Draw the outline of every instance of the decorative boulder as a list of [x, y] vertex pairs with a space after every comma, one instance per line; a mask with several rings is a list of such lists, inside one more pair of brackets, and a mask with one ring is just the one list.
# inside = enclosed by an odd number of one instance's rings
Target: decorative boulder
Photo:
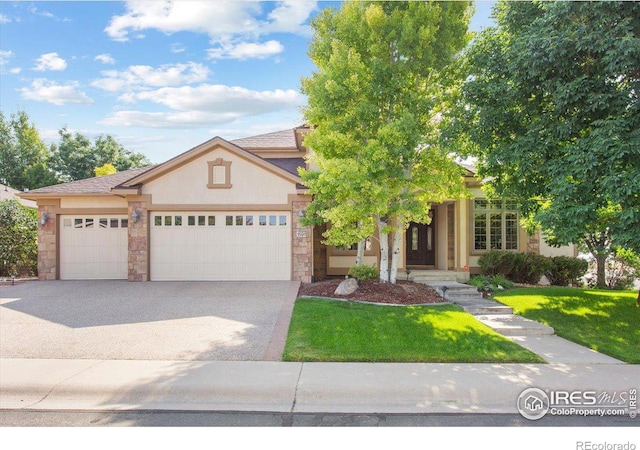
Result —
[[358, 287], [358, 281], [354, 278], [347, 278], [339, 284], [334, 293], [336, 295], [345, 296], [350, 294], [356, 291]]

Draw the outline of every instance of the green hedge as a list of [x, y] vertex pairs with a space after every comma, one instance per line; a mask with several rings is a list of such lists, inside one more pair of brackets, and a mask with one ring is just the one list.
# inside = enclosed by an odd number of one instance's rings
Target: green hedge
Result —
[[497, 250], [493, 250], [479, 257], [479, 264], [485, 274], [493, 276], [497, 275], [501, 275], [516, 283], [529, 284], [537, 284], [542, 276], [551, 266], [550, 258], [540, 255], [532, 253], [523, 253]]
[[579, 287], [583, 284], [582, 278], [588, 270], [588, 262], [583, 259], [564, 256], [560, 256], [551, 258], [551, 266], [545, 274], [550, 283], [555, 286], [569, 286], [571, 285]]

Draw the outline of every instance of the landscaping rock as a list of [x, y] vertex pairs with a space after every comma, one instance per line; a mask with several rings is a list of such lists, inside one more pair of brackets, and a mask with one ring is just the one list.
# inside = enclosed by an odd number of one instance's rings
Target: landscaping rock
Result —
[[336, 295], [350, 295], [358, 289], [358, 281], [354, 278], [347, 278], [339, 284], [334, 293]]

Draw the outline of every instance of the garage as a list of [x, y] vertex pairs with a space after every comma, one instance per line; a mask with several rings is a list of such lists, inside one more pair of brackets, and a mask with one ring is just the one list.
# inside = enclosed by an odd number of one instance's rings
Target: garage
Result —
[[291, 280], [291, 214], [287, 212], [215, 212], [197, 211], [185, 212], [157, 211], [150, 213], [150, 269], [151, 281], [176, 281], [187, 280], [210, 281], [243, 280]]
[[127, 232], [128, 220], [126, 215], [61, 215], [60, 220], [60, 279], [67, 280], [102, 279], [127, 279], [128, 236]]

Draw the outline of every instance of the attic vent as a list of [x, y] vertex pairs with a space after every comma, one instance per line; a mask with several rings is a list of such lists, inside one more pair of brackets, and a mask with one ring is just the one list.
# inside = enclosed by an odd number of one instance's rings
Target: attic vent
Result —
[[230, 175], [230, 171], [231, 161], [225, 161], [221, 158], [215, 159], [217, 160], [207, 162], [208, 166], [208, 182], [207, 187], [210, 189], [225, 189], [231, 188]]

